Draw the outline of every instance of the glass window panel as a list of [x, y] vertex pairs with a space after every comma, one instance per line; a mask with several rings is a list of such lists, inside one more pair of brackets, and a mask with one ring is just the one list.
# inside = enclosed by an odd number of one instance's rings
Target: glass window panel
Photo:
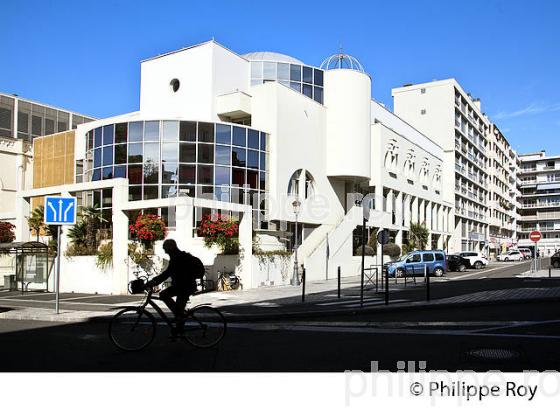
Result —
[[193, 165], [180, 165], [179, 168], [179, 183], [184, 184], [192, 184], [196, 183], [196, 167]]
[[286, 63], [278, 63], [277, 66], [277, 78], [280, 80], [289, 80], [290, 78], [290, 65]]
[[188, 141], [195, 142], [196, 140], [196, 122], [185, 121], [181, 121], [180, 123], [180, 127], [179, 131], [180, 141]]
[[284, 80], [280, 80], [279, 83], [289, 88], [290, 86], [290, 81]]
[[58, 132], [67, 131], [68, 129], [68, 122], [62, 121], [58, 121], [57, 124], [57, 130]]
[[89, 150], [93, 149], [93, 131], [89, 131], [87, 134], [87, 149]]
[[244, 169], [236, 168], [232, 168], [232, 180], [231, 185], [242, 187], [245, 183], [245, 171]]
[[137, 201], [142, 199], [142, 187], [140, 186], [130, 186], [129, 189], [129, 200], [132, 201]]
[[244, 167], [246, 164], [246, 150], [245, 148], [233, 147], [232, 150], [232, 165], [235, 166], [240, 166]]
[[42, 135], [42, 117], [32, 115], [32, 135]]
[[167, 142], [169, 143], [163, 143], [162, 146], [162, 162], [178, 162], [179, 160], [179, 148], [178, 143], [171, 143]]
[[254, 86], [259, 85], [263, 83], [263, 80], [261, 79], [252, 79], [251, 82], [251, 86]]
[[257, 171], [247, 170], [247, 183], [251, 189], [256, 189], [258, 188], [258, 173]]
[[159, 162], [159, 150], [160, 144], [156, 142], [157, 143], [145, 143], [144, 146], [144, 162]]
[[265, 169], [266, 171], [266, 154], [263, 152], [261, 152], [260, 155], [260, 164], [259, 168], [264, 171]]
[[213, 166], [205, 165], [198, 165], [197, 182], [199, 184], [213, 184]]
[[103, 145], [106, 145], [113, 144], [114, 140], [114, 129], [113, 125], [103, 126]]
[[126, 123], [120, 123], [115, 125], [115, 143], [125, 143], [127, 142], [127, 138], [128, 124]]
[[129, 165], [128, 168], [128, 175], [129, 183], [132, 184], [141, 184], [142, 182], [142, 165]]
[[260, 134], [260, 148], [262, 151], [266, 151], [266, 133], [262, 132]]
[[117, 178], [126, 178], [126, 166], [120, 165], [122, 166], [115, 166], [114, 169], [114, 177]]
[[161, 194], [162, 198], [175, 197], [178, 195], [177, 185], [162, 185], [162, 192]]
[[101, 165], [101, 149], [99, 148], [94, 150], [94, 168], [102, 166]]
[[159, 139], [159, 121], [146, 121], [145, 123], [144, 136], [144, 140], [147, 141], [158, 141]]
[[313, 71], [314, 75], [314, 85], [323, 87], [323, 71], [318, 69], [314, 69]]
[[105, 167], [103, 168], [102, 169], [102, 176], [103, 180], [110, 179], [114, 178], [113, 177], [113, 168], [111, 167]]
[[54, 133], [55, 132], [54, 128], [55, 124], [55, 121], [52, 119], [46, 118], [45, 121], [45, 135], [49, 135]]
[[258, 169], [259, 165], [259, 151], [249, 150], [247, 152], [247, 167], [250, 168]]
[[102, 129], [101, 127], [94, 129], [94, 147], [100, 147], [102, 144]]
[[203, 142], [214, 142], [214, 124], [210, 123], [199, 122], [198, 125], [198, 141]]
[[311, 85], [303, 84], [303, 94], [310, 98], [312, 98], [312, 87]]
[[163, 121], [163, 140], [166, 141], [178, 141], [179, 137], [179, 122], [177, 121]]
[[197, 190], [198, 194], [197, 196], [206, 198], [211, 199], [213, 199], [214, 195], [214, 187], [212, 186], [197, 186]]
[[153, 199], [157, 199], [158, 197], [158, 186], [144, 186], [144, 194], [143, 196], [144, 200]]
[[262, 190], [266, 190], [266, 173], [264, 172], [260, 172], [260, 189]]
[[194, 197], [195, 195], [195, 186], [181, 185], [179, 187], [179, 196], [185, 196]]
[[198, 144], [198, 162], [201, 163], [214, 163], [213, 156], [214, 145], [210, 144]]
[[178, 181], [178, 164], [176, 163], [166, 163], [162, 164], [162, 183], [165, 184], [177, 183]]
[[231, 192], [230, 196], [230, 200], [232, 203], [236, 203], [238, 204], [242, 202], [243, 194], [243, 190], [241, 189], [235, 188], [231, 188], [230, 192]]
[[245, 147], [246, 145], [246, 129], [241, 127], [238, 127], [234, 126], [233, 129], [233, 145], [235, 145]]
[[115, 164], [125, 164], [127, 161], [127, 145], [125, 144], [117, 144], [119, 145], [115, 145]]
[[143, 122], [131, 122], [129, 123], [128, 138], [129, 142], [139, 142], [143, 140]]
[[226, 202], [230, 202], [230, 191], [229, 187], [219, 186], [215, 186], [214, 189], [214, 196], [215, 200]]
[[228, 125], [218, 124], [216, 126], [216, 142], [219, 143], [231, 145], [231, 126]]
[[130, 143], [132, 144], [128, 144], [128, 162], [131, 163], [139, 163], [143, 162], [143, 147], [142, 143]]
[[318, 87], [314, 87], [314, 97], [313, 95], [314, 100], [321, 104], [323, 103], [323, 88]]
[[226, 146], [216, 145], [216, 154], [215, 162], [216, 164], [229, 165], [231, 164], [231, 148], [230, 146]]
[[294, 82], [290, 82], [290, 88], [291, 88], [300, 93], [301, 93], [301, 83]]
[[251, 62], [251, 78], [260, 79], [263, 77], [263, 63], [261, 62]]
[[193, 163], [196, 162], [196, 144], [188, 143], [180, 143], [179, 150], [179, 158], [180, 162], [189, 162]]
[[92, 181], [97, 181], [101, 179], [101, 173], [100, 169], [95, 169], [93, 172], [92, 177]]
[[103, 152], [103, 165], [109, 165], [113, 164], [113, 147], [114, 146], [110, 145], [102, 148]]
[[102, 207], [111, 207], [112, 203], [112, 189], [103, 189], [102, 192]]
[[255, 130], [251, 129], [248, 129], [248, 144], [247, 144], [249, 148], [258, 149], [259, 149], [259, 132]]
[[29, 129], [29, 114], [24, 112], [18, 111], [18, 132], [27, 133], [28, 133]]
[[215, 184], [218, 185], [230, 185], [230, 168], [228, 167], [216, 166], [215, 169]]
[[298, 65], [290, 64], [290, 80], [293, 81], [297, 82], [301, 82], [301, 65]]
[[313, 82], [313, 70], [312, 68], [307, 66], [303, 66], [303, 82], [312, 84], [311, 83]]
[[144, 164], [143, 173], [144, 171], [144, 183], [147, 184], [155, 184], [159, 182], [159, 163], [149, 161]]
[[276, 67], [277, 63], [271, 62], [264, 62], [263, 67], [263, 79], [266, 80], [276, 80]]
[[93, 194], [93, 206], [96, 207], [96, 208], [101, 206], [101, 191], [94, 191]]

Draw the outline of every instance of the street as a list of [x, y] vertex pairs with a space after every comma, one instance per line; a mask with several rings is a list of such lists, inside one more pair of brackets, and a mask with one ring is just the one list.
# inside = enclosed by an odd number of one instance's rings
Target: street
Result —
[[[485, 303], [484, 297], [495, 292], [553, 291], [560, 288], [560, 279], [518, 277], [529, 269], [527, 262], [495, 265], [483, 270], [449, 274], [443, 278], [434, 280], [432, 292], [435, 305], [424, 304], [412, 309], [377, 309], [382, 297], [362, 311], [356, 304], [356, 288], [345, 289], [345, 300], [338, 304], [326, 296], [332, 293], [315, 295], [312, 302], [272, 309], [258, 304], [252, 307], [247, 304], [220, 307], [231, 315], [226, 336], [218, 347], [207, 350], [195, 349], [180, 341], [169, 341], [169, 328], [163, 323], [159, 323], [156, 339], [145, 351], [134, 353], [124, 353], [116, 349], [108, 340], [107, 325], [111, 313], [131, 300], [127, 297], [120, 297], [100, 296], [94, 302], [86, 296], [76, 296], [61, 305], [75, 309], [94, 308], [109, 315], [91, 318], [85, 322], [67, 323], [45, 321], [0, 319], [0, 347], [5, 354], [0, 362], [0, 371], [320, 371], [369, 370], [375, 361], [379, 369], [397, 370], [401, 361], [425, 362], [425, 369], [468, 370], [482, 370], [497, 369], [507, 371], [560, 369], [560, 353], [557, 348], [560, 337], [560, 303], [555, 299], [519, 303], [514, 300], [491, 304]], [[23, 296], [0, 297], [0, 305], [5, 310], [15, 310], [24, 305], [53, 306], [51, 301], [26, 302]], [[422, 299], [425, 290], [424, 286], [391, 289], [396, 298], [410, 300]], [[475, 303], [449, 303], [438, 306], [437, 301], [476, 296]], [[243, 320], [247, 312], [270, 313], [269, 319]], [[324, 309], [324, 314], [304, 316], [301, 312]], [[283, 300], [276, 300], [277, 306], [283, 306]], [[375, 298], [369, 290], [368, 300]]]

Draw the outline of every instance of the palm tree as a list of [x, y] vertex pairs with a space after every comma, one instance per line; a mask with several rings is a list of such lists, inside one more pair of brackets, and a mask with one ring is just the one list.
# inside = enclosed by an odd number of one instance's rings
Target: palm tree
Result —
[[38, 205], [32, 212], [30, 216], [26, 218], [29, 226], [35, 233], [38, 241], [40, 236], [41, 230], [44, 230], [46, 235], [49, 236], [54, 237], [54, 234], [50, 227], [44, 223], [44, 209], [43, 205]]
[[84, 229], [84, 240], [85, 244], [88, 248], [93, 250], [97, 249], [97, 233], [101, 226], [101, 222], [106, 222], [106, 220], [102, 218], [99, 209], [95, 206], [85, 206], [81, 208], [80, 215], [81, 219], [85, 226]]
[[410, 233], [409, 246], [413, 249], [425, 250], [428, 242], [429, 236], [429, 231], [424, 223], [412, 223], [410, 227]]

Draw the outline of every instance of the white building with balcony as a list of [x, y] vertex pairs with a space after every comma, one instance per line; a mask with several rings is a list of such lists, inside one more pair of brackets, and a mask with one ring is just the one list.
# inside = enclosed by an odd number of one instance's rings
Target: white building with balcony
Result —
[[[402, 245], [412, 222], [425, 222], [430, 231], [430, 247], [446, 248], [453, 230], [453, 197], [446, 199], [445, 155], [443, 141], [432, 140], [371, 99], [371, 78], [358, 61], [351, 56], [338, 54], [326, 59], [319, 68], [282, 54], [262, 52], [240, 55], [213, 41], [204, 43], [158, 56], [141, 62], [140, 106], [138, 111], [79, 125], [76, 132], [75, 159], [84, 165], [83, 183], [20, 193], [18, 237], [29, 235], [25, 223], [30, 197], [55, 192], [84, 192], [86, 203], [98, 205], [112, 224], [114, 258], [126, 258], [127, 214], [130, 210], [155, 209], [167, 220], [171, 233], [181, 247], [196, 252], [204, 247], [194, 228], [201, 215], [220, 209], [241, 218], [240, 237], [240, 274], [245, 288], [261, 286], [269, 281], [251, 267], [252, 237], [265, 249], [294, 248], [294, 237], [298, 238], [298, 260], [305, 266], [308, 280], [334, 278], [340, 265], [344, 277], [359, 274], [360, 258], [354, 256], [353, 233], [362, 222], [362, 210], [353, 201], [365, 194], [374, 194], [368, 227], [389, 229], [395, 242]], [[464, 185], [477, 195], [486, 195], [480, 171], [484, 161], [479, 159], [486, 140], [481, 138], [478, 144], [469, 148], [478, 158], [469, 162], [468, 169], [477, 173], [472, 181], [466, 175]], [[125, 268], [115, 263], [114, 292], [125, 292], [128, 278]], [[472, 215], [464, 229], [484, 236], [487, 225]], [[471, 199], [473, 211], [486, 212], [484, 201]], [[301, 203], [297, 216], [292, 205], [296, 199]]]
[[545, 151], [520, 155], [520, 167], [518, 176], [521, 193], [518, 226], [518, 246], [535, 246], [529, 238], [530, 232], [536, 230], [542, 232], [542, 239], [537, 245], [543, 255], [548, 256], [560, 249], [560, 156], [547, 156]]

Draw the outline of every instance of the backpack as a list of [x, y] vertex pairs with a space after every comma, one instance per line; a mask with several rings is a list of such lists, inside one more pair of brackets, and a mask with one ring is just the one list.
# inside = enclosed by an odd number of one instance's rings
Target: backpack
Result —
[[189, 253], [185, 253], [185, 257], [187, 261], [192, 274], [196, 279], [203, 279], [203, 278], [206, 273], [205, 268], [203, 264], [200, 259], [196, 257]]

